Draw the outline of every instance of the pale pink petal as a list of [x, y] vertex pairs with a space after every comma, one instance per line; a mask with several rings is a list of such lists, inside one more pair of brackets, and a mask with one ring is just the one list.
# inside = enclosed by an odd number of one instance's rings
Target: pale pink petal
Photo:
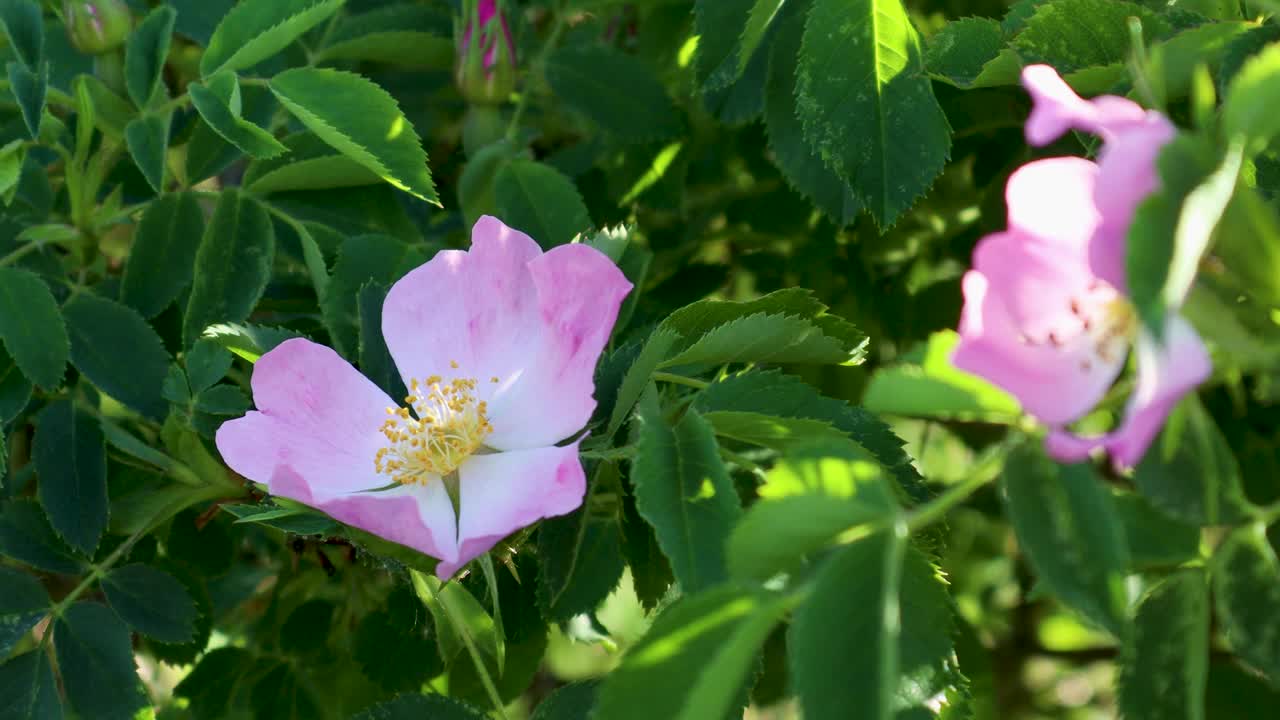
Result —
[[[956, 367], [984, 378], [1014, 395], [1026, 411], [1048, 425], [1060, 425], [1079, 418], [1100, 400], [1123, 367], [1124, 354], [1119, 352], [1103, 357], [1098, 356], [1096, 339], [1088, 332], [1072, 331], [1069, 323], [1053, 333], [1053, 341], [1028, 335], [1014, 313], [1017, 294], [1006, 295], [1004, 286], [977, 270], [966, 273], [963, 279], [965, 301], [960, 326], [960, 341], [951, 359]], [[1035, 264], [1015, 255], [1003, 260], [1007, 267], [999, 270], [1015, 270], [1021, 261], [1033, 268]], [[1062, 295], [1052, 284], [1034, 283], [1049, 297]], [[1034, 298], [1034, 289], [1024, 285], [1025, 296]]]
[[456, 524], [453, 506], [442, 481], [437, 480], [421, 485], [400, 485], [390, 489], [373, 492], [355, 492], [334, 496], [316, 497], [307, 481], [287, 465], [280, 465], [269, 483], [271, 493], [317, 508], [336, 520], [439, 559], [442, 566], [455, 561], [457, 555]]
[[1119, 427], [1111, 433], [1093, 437], [1078, 437], [1062, 432], [1053, 433], [1047, 438], [1046, 447], [1050, 454], [1059, 460], [1074, 461], [1084, 459], [1093, 449], [1104, 448], [1110, 453], [1113, 463], [1119, 467], [1132, 467], [1140, 460], [1177, 402], [1210, 376], [1212, 369], [1210, 357], [1202, 341], [1187, 321], [1179, 316], [1171, 316], [1166, 323], [1163, 344], [1144, 330], [1140, 331], [1136, 346], [1137, 377], [1134, 390], [1127, 403], [1124, 419]]
[[560, 441], [584, 427], [596, 405], [593, 395], [595, 366], [611, 334], [621, 303], [633, 286], [607, 256], [588, 246], [576, 244], [556, 247], [529, 263], [529, 271], [536, 289], [537, 322], [543, 329], [536, 343], [523, 349], [530, 360], [517, 379], [494, 395], [490, 403], [494, 431], [487, 444], [502, 450], [540, 447]]
[[251, 383], [257, 411], [221, 424], [215, 442], [226, 463], [236, 472], [253, 481], [268, 484], [279, 466], [288, 466], [298, 473], [315, 497], [323, 499], [353, 491], [378, 487], [386, 482], [375, 473], [374, 456], [385, 440], [379, 431], [392, 400], [331, 349], [301, 338], [288, 340], [262, 356], [254, 367]]
[[441, 564], [436, 570], [440, 578], [446, 579], [472, 559], [486, 552], [508, 535], [541, 519], [569, 513], [581, 505], [587, 483], [575, 443], [564, 447], [548, 447], [472, 456], [459, 469], [460, 500], [459, 545], [455, 561]]
[[1156, 161], [1161, 149], [1176, 136], [1176, 128], [1164, 117], [1156, 113], [1149, 113], [1143, 122], [1116, 134], [1105, 144], [1099, 155], [1099, 170], [1095, 192], [1096, 206], [1103, 219], [1090, 249], [1090, 264], [1094, 273], [1122, 291], [1127, 289], [1125, 263], [1128, 231], [1138, 205], [1160, 186]]
[[598, 357], [610, 335], [620, 304], [632, 285], [604, 254], [584, 245], [565, 245], [543, 253], [532, 239], [487, 216], [476, 223], [471, 251], [442, 253], [398, 282], [389, 293], [383, 309], [383, 331], [390, 351], [406, 381], [438, 375], [444, 378], [467, 377], [479, 380], [479, 399], [488, 403], [488, 416], [494, 429], [485, 444], [503, 450], [546, 446], [567, 438], [584, 426], [595, 406], [593, 376]]
[[436, 375], [448, 378], [459, 375], [452, 363], [479, 380], [480, 373], [505, 377], [525, 362], [519, 350], [539, 333], [534, 297], [536, 292], [527, 267], [542, 251], [529, 236], [507, 227], [493, 217], [484, 216], [473, 226], [471, 251], [444, 250], [393, 285], [383, 305], [383, 333], [390, 352], [406, 383]]
[[1099, 166], [1085, 159], [1073, 157], [1060, 157], [1026, 163], [1011, 175], [1006, 186], [1006, 202], [1008, 209], [1008, 225], [1011, 231], [1015, 229], [1080, 259], [1077, 265], [1084, 268], [1089, 246], [1100, 219], [1095, 203], [1095, 185], [1099, 180]]
[[1026, 138], [1030, 144], [1039, 146], [1052, 142], [1069, 130], [1074, 129], [1096, 134], [1108, 139], [1114, 134], [1144, 121], [1147, 111], [1132, 101], [1116, 96], [1104, 96], [1087, 101], [1079, 97], [1051, 66], [1045, 65], [1031, 65], [1022, 70], [1022, 82], [1033, 100], [1033, 109], [1025, 126]]

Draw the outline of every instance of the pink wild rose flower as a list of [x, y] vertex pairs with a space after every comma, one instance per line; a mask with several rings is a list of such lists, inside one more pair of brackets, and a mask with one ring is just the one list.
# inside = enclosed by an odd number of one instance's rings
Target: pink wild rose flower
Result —
[[[1160, 341], [1143, 328], [1127, 295], [1125, 267], [1126, 236], [1138, 204], [1159, 185], [1155, 158], [1177, 130], [1164, 116], [1115, 95], [1083, 100], [1048, 65], [1026, 67], [1021, 77], [1035, 104], [1025, 127], [1028, 143], [1044, 146], [1072, 128], [1097, 135], [1104, 141], [1097, 163], [1077, 157], [1050, 158], [1025, 164], [1010, 177], [1006, 190], [1008, 229], [982, 238], [975, 250], [972, 269], [963, 278], [964, 305], [959, 330], [961, 338], [952, 360], [957, 367], [985, 378], [1016, 396], [1026, 411], [1048, 426], [1047, 452], [1061, 461], [1081, 461], [1097, 448], [1108, 450], [1115, 465], [1129, 468], [1138, 462], [1177, 401], [1211, 374], [1209, 354], [1191, 325], [1172, 308]], [[1102, 399], [1124, 367], [1132, 344], [1136, 359], [1136, 381], [1121, 424], [1109, 434], [1082, 438], [1063, 429], [1086, 414]]]
[[470, 251], [444, 250], [396, 283], [386, 296], [382, 319], [385, 342], [410, 393], [402, 403], [395, 401], [329, 348], [303, 339], [290, 339], [259, 358], [251, 382], [256, 410], [220, 426], [215, 441], [224, 459], [235, 472], [268, 486], [270, 493], [315, 507], [338, 520], [439, 559], [437, 574], [444, 580], [511, 533], [542, 518], [566, 514], [581, 505], [586, 485], [576, 443], [556, 445], [585, 427], [595, 407], [593, 374], [630, 284], [608, 257], [586, 245], [563, 245], [544, 253], [532, 239], [489, 216], [475, 223]]

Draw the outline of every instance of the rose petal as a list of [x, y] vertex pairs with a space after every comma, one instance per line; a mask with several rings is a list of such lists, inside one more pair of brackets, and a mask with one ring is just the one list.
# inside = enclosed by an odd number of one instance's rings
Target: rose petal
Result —
[[565, 245], [552, 249], [528, 265], [536, 290], [539, 322], [543, 329], [538, 346], [527, 349], [531, 360], [518, 380], [494, 395], [491, 402], [494, 431], [487, 444], [503, 450], [548, 446], [583, 428], [597, 405], [593, 396], [595, 366], [611, 334], [620, 305], [633, 286], [607, 256], [585, 245]]
[[471, 377], [479, 380], [479, 399], [489, 402], [489, 417], [494, 429], [485, 444], [501, 450], [547, 446], [568, 437], [585, 425], [596, 403], [592, 397], [594, 366], [609, 336], [621, 301], [632, 286], [605, 255], [584, 245], [562, 246], [544, 254], [532, 239], [487, 216], [476, 223], [470, 252], [446, 251], [402, 278], [389, 292], [383, 309], [383, 331], [390, 351], [406, 381], [431, 377]]
[[1093, 235], [1101, 218], [1095, 204], [1095, 185], [1099, 179], [1099, 166], [1085, 159], [1073, 157], [1060, 157], [1026, 163], [1010, 176], [1006, 188], [1009, 229], [1022, 231], [1078, 260], [1077, 267], [1084, 269]]
[[1171, 316], [1166, 322], [1163, 344], [1145, 330], [1140, 331], [1136, 344], [1137, 374], [1135, 388], [1126, 405], [1125, 416], [1120, 426], [1111, 433], [1092, 437], [1080, 437], [1061, 432], [1052, 434], [1046, 441], [1047, 451], [1056, 458], [1069, 461], [1081, 459], [1097, 448], [1106, 448], [1117, 467], [1132, 467], [1140, 460], [1178, 401], [1210, 376], [1212, 369], [1211, 359], [1203, 342], [1188, 322], [1180, 316]]
[[1090, 264], [1093, 272], [1123, 292], [1127, 291], [1125, 260], [1128, 230], [1138, 205], [1160, 186], [1156, 161], [1161, 149], [1176, 136], [1176, 129], [1165, 117], [1151, 112], [1142, 123], [1114, 135], [1104, 146], [1099, 155], [1098, 174], [1094, 197], [1102, 221], [1090, 250]]
[[436, 573], [444, 580], [472, 559], [489, 550], [502, 538], [543, 518], [566, 514], [580, 506], [585, 493], [586, 482], [576, 443], [565, 447], [548, 447], [473, 456], [460, 467], [460, 496], [459, 547], [455, 561], [441, 564]]
[[1038, 146], [1052, 142], [1072, 128], [1102, 136], [1104, 140], [1121, 131], [1145, 121], [1147, 111], [1132, 101], [1116, 96], [1103, 96], [1087, 101], [1079, 97], [1051, 66], [1045, 65], [1031, 65], [1022, 70], [1022, 82], [1033, 100], [1033, 109], [1025, 126], [1025, 135], [1030, 144]]
[[[289, 498], [316, 508], [339, 521], [439, 559], [441, 566], [453, 563], [457, 556], [456, 523], [453, 507], [443, 483], [437, 480], [421, 485], [401, 485], [391, 489], [374, 492], [358, 492], [320, 498], [315, 496], [309, 483], [289, 466], [280, 465], [269, 482], [272, 494]], [[450, 576], [451, 572], [441, 575], [442, 580]]]
[[262, 356], [254, 367], [251, 383], [257, 411], [224, 423], [216, 433], [216, 444], [225, 461], [234, 471], [255, 482], [269, 483], [279, 466], [288, 466], [298, 473], [315, 497], [324, 499], [345, 493], [377, 487], [386, 483], [375, 473], [374, 456], [385, 440], [378, 430], [387, 417], [385, 409], [394, 404], [389, 397], [331, 349], [301, 338], [288, 340]]
[[[1094, 339], [1087, 333], [1063, 334], [1058, 345], [1027, 337], [1012, 309], [1019, 296], [979, 270], [967, 272], [962, 281], [965, 300], [960, 326], [960, 340], [951, 360], [956, 367], [980, 376], [1014, 395], [1026, 411], [1048, 425], [1060, 425], [1081, 417], [1101, 399], [1123, 367], [1124, 353], [1098, 358]], [[998, 277], [1007, 281], [1009, 272], [1034, 267], [1034, 261], [1012, 254], [988, 264], [1004, 263]], [[1024, 283], [1025, 295], [1034, 298], [1036, 286], [1051, 297], [1056, 295], [1054, 285], [1038, 285], [1032, 281]]]

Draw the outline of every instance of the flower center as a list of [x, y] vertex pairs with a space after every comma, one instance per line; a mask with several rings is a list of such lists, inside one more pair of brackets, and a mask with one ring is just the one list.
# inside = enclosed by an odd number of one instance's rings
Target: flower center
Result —
[[1107, 366], [1122, 358], [1130, 345], [1137, 329], [1137, 314], [1131, 302], [1107, 283], [1095, 279], [1085, 290], [1068, 298], [1069, 313], [1056, 317], [1052, 323], [1054, 327], [1039, 338], [1024, 333], [1022, 342], [1032, 345], [1047, 345], [1072, 353], [1082, 353], [1079, 366], [1083, 372], [1092, 371], [1095, 360]]
[[376, 471], [401, 484], [425, 484], [435, 477], [445, 476], [453, 472], [470, 456], [481, 448], [485, 439], [494, 430], [487, 417], [487, 402], [478, 400], [476, 392], [478, 381], [472, 378], [455, 378], [446, 383], [440, 376], [432, 376], [423, 381], [413, 379], [405, 403], [410, 407], [392, 407], [387, 410], [390, 416], [381, 429], [389, 444], [378, 450], [374, 460]]

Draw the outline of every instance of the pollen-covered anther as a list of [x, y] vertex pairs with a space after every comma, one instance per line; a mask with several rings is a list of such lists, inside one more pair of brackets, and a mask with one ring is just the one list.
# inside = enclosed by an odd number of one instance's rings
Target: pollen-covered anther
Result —
[[454, 471], [470, 456], [480, 449], [493, 428], [487, 417], [488, 404], [477, 395], [478, 381], [471, 378], [454, 378], [447, 382], [439, 376], [432, 375], [424, 381], [413, 379], [404, 402], [408, 407], [387, 408], [389, 417], [380, 428], [388, 443], [376, 453], [374, 460], [376, 471], [401, 484], [425, 483]]

